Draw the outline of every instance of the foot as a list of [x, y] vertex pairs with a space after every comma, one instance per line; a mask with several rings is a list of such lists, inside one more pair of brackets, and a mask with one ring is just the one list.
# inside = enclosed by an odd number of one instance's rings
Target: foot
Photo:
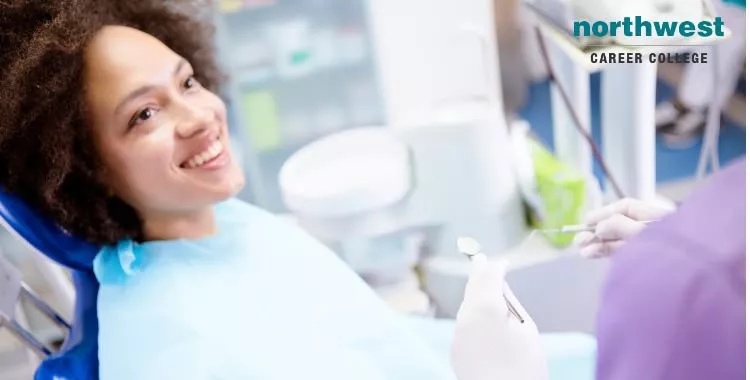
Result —
[[672, 149], [685, 149], [691, 147], [700, 141], [702, 135], [706, 125], [707, 113], [702, 110], [686, 110], [678, 116], [674, 122], [664, 127], [659, 131], [666, 146]]
[[663, 102], [657, 105], [655, 112], [655, 125], [657, 132], [669, 128], [673, 127], [676, 122], [690, 112], [691, 112], [691, 109], [683, 105], [679, 100], [675, 99]]

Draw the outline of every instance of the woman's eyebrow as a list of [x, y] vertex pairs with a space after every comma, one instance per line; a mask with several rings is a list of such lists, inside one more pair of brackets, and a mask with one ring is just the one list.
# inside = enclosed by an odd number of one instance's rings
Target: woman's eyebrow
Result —
[[[129, 102], [141, 96], [154, 90], [158, 86], [152, 85], [146, 85], [142, 86], [131, 92], [116, 106], [114, 114], [118, 114], [122, 108]], [[184, 59], [180, 59], [175, 68], [172, 75], [177, 76], [179, 73], [188, 62]]]

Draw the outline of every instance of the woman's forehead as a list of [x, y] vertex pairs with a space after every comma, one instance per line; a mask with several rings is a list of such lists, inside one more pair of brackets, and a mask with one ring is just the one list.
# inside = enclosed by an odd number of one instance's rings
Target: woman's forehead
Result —
[[98, 32], [87, 47], [85, 54], [86, 68], [85, 78], [87, 91], [96, 99], [105, 94], [107, 99], [97, 99], [97, 103], [104, 102], [116, 102], [121, 98], [140, 87], [165, 83], [171, 80], [175, 66], [182, 58], [153, 36], [132, 28], [120, 26], [107, 26]]
[[88, 74], [93, 76], [100, 80], [110, 80], [126, 76], [140, 75], [149, 77], [157, 74], [163, 70], [172, 68], [181, 59], [178, 55], [153, 36], [132, 28], [121, 26], [107, 26], [98, 32], [87, 47], [85, 57]]

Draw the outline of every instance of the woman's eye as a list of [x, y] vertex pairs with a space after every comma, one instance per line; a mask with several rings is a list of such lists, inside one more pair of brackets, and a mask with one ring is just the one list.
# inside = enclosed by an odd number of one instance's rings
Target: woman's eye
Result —
[[194, 77], [192, 76], [190, 76], [184, 83], [184, 87], [187, 89], [193, 88], [197, 83]]
[[155, 111], [151, 108], [147, 108], [142, 110], [135, 114], [133, 118], [131, 120], [130, 125], [131, 127], [142, 123], [150, 119], [154, 115]]

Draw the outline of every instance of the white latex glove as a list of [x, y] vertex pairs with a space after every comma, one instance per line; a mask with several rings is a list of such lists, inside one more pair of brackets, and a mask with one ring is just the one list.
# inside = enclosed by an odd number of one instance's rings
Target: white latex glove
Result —
[[657, 220], [674, 211], [674, 205], [667, 205], [663, 203], [648, 202], [627, 198], [615, 202], [593, 211], [586, 215], [583, 222], [587, 224], [596, 225], [596, 230], [592, 232], [583, 232], [576, 234], [573, 244], [580, 248], [582, 256], [594, 258], [608, 256], [615, 250], [622, 245], [625, 240], [639, 233], [646, 225], [641, 222]]
[[[474, 256], [472, 263], [472, 270], [465, 291], [464, 299], [457, 315], [457, 322], [452, 349], [452, 364], [458, 380], [547, 380], [546, 359], [537, 326], [515, 297], [505, 281], [507, 262], [501, 261], [489, 262], [484, 254]], [[524, 319], [523, 325], [509, 312], [503, 297], [503, 291]]]

